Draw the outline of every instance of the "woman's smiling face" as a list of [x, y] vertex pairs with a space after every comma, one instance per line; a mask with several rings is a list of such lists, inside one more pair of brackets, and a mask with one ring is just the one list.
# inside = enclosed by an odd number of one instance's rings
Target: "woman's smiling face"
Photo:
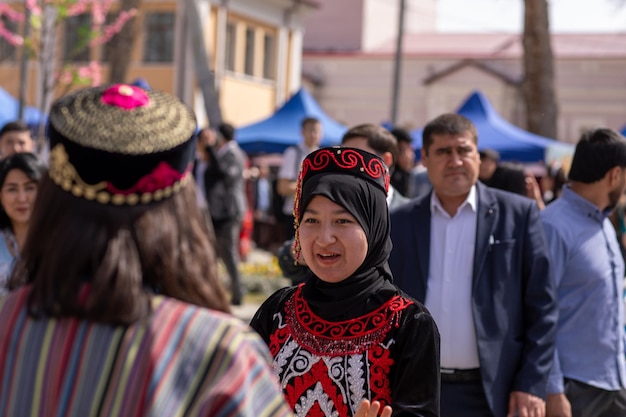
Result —
[[352, 275], [361, 265], [364, 261], [368, 250], [368, 246], [366, 234], [354, 216], [341, 206], [322, 196], [315, 196], [307, 206], [299, 226], [299, 237], [302, 256], [313, 273], [323, 281], [331, 283], [338, 283]]
[[20, 169], [13, 169], [8, 173], [0, 190], [0, 202], [10, 220], [14, 223], [18, 223], [25, 224], [29, 222], [37, 192], [37, 181], [30, 178]]

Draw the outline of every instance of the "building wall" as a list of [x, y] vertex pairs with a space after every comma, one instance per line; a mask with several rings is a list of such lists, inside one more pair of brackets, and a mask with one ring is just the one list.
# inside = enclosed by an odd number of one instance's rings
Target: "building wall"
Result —
[[[456, 63], [459, 59], [407, 56], [403, 62], [399, 106], [398, 125], [413, 128], [422, 126], [430, 119], [443, 112], [455, 111], [473, 90], [484, 92], [502, 117], [521, 128], [525, 127], [524, 109], [519, 90], [496, 76], [472, 66], [467, 66], [426, 86], [423, 81], [432, 74]], [[393, 57], [388, 55], [365, 55], [361, 54], [323, 55], [307, 54], [303, 60], [304, 74], [315, 73], [319, 79], [314, 85], [313, 94], [330, 116], [348, 125], [366, 122], [378, 123], [390, 120], [393, 62]], [[626, 75], [623, 70], [626, 65], [626, 55], [622, 58], [558, 58], [555, 63], [555, 76], [557, 99], [559, 107], [559, 140], [573, 143], [577, 141], [583, 128], [602, 126], [620, 130], [626, 124]], [[487, 61], [491, 67], [517, 78], [521, 77], [521, 60], [514, 58], [491, 58]]]
[[[210, 68], [213, 72], [220, 97], [220, 105], [224, 119], [238, 126], [270, 116], [276, 108], [281, 103], [300, 87], [300, 73], [302, 54], [301, 34], [305, 15], [314, 9], [309, 5], [303, 4], [295, 6], [292, 0], [231, 0], [226, 3], [220, 0], [200, 0], [199, 4]], [[207, 124], [202, 95], [196, 80], [191, 37], [185, 15], [186, 4], [173, 0], [143, 0], [138, 16], [141, 33], [133, 50], [127, 81], [142, 77], [154, 88], [177, 95], [196, 110], [200, 124]], [[144, 51], [148, 38], [145, 32], [147, 16], [156, 13], [173, 13], [175, 21], [172, 35], [173, 58], [166, 62], [144, 62]], [[0, 86], [16, 97], [19, 89], [19, 59], [15, 62], [0, 62]], [[39, 94], [37, 80], [37, 62], [29, 62], [28, 105], [36, 105]], [[226, 45], [225, 27], [230, 23], [236, 28], [236, 38], [231, 44]], [[227, 69], [224, 57], [232, 51], [235, 57], [235, 66]], [[100, 59], [102, 52], [101, 48], [92, 48], [89, 59]], [[102, 81], [107, 82], [109, 70], [107, 63], [102, 63]], [[250, 43], [254, 45], [254, 53], [246, 55]], [[57, 96], [68, 91], [60, 87], [56, 89]], [[19, 9], [22, 0], [10, 0]], [[58, 41], [63, 42], [62, 33]]]
[[[304, 51], [368, 51], [397, 36], [399, 8], [400, 0], [315, 0], [320, 5], [318, 10], [308, 16], [305, 20], [306, 30], [304, 40]], [[433, 32], [436, 27], [436, 0], [405, 0], [405, 31], [410, 32]]]
[[319, 4], [319, 9], [305, 18], [305, 22], [306, 30], [304, 38], [304, 50], [330, 50], [343, 51], [360, 50], [362, 46], [363, 16], [363, 3], [368, 0], [316, 0]]

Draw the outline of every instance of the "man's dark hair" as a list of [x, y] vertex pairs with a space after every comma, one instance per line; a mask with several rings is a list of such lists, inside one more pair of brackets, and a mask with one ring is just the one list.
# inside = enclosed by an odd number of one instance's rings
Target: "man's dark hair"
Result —
[[569, 174], [569, 180], [590, 184], [598, 181], [604, 177], [608, 171], [617, 166], [624, 168], [626, 165], [626, 139], [619, 133], [613, 130], [605, 128], [591, 130], [583, 133], [576, 147]]
[[234, 138], [235, 130], [234, 126], [228, 123], [221, 123], [218, 127], [218, 131], [219, 133], [225, 141], [230, 141]]
[[396, 139], [398, 143], [407, 143], [411, 144], [413, 140], [410, 134], [407, 130], [400, 128], [395, 128], [390, 131], [390, 132]]
[[461, 135], [469, 132], [473, 140], [477, 145], [477, 130], [472, 121], [462, 115], [451, 113], [447, 113], [437, 117], [428, 123], [424, 128], [422, 134], [422, 147], [427, 154], [429, 149], [433, 142], [433, 135]]
[[390, 152], [394, 161], [396, 161], [398, 152], [397, 140], [395, 136], [391, 134], [388, 130], [380, 126], [373, 124], [361, 124], [351, 128], [342, 136], [342, 144], [346, 142], [347, 140], [358, 137], [366, 138], [368, 146], [374, 150], [378, 156], [382, 156], [385, 152]]
[[30, 130], [26, 124], [24, 122], [20, 121], [13, 121], [5, 124], [0, 131], [0, 140], [6, 133], [13, 132], [29, 132]]
[[301, 123], [301, 128], [303, 129], [309, 124], [319, 124], [321, 123], [320, 120], [314, 117], [307, 117], [303, 119]]

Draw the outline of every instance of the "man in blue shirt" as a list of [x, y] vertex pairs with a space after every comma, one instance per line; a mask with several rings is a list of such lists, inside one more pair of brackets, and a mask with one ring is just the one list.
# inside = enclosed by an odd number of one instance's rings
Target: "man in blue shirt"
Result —
[[626, 416], [626, 379], [623, 308], [624, 263], [614, 229], [608, 217], [626, 188], [626, 140], [617, 132], [607, 129], [597, 129], [584, 134], [577, 145], [569, 176], [571, 183], [564, 188], [562, 197], [546, 207], [541, 214], [549, 244], [554, 275], [558, 288], [559, 315], [555, 358], [549, 380], [546, 416], [603, 417]]

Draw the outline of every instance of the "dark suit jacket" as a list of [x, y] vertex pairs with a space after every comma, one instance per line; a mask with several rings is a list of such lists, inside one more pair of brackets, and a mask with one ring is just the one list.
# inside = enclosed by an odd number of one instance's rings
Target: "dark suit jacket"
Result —
[[[557, 316], [556, 289], [549, 265], [548, 249], [538, 209], [534, 201], [514, 194], [489, 188], [477, 183], [478, 214], [473, 271], [472, 303], [483, 385], [488, 401], [495, 416], [506, 416], [510, 391], [521, 391], [545, 398], [547, 380], [553, 357]], [[430, 226], [431, 222], [430, 203], [432, 192], [392, 211], [391, 221], [393, 248], [390, 259], [395, 284], [421, 302], [425, 302], [429, 269]]]
[[211, 217], [214, 221], [233, 220], [241, 220], [246, 209], [247, 205], [243, 172], [245, 168], [246, 158], [245, 154], [235, 142], [227, 143], [228, 148], [218, 157], [216, 153], [217, 151], [212, 148], [207, 148], [209, 160], [208, 161], [208, 166], [204, 174], [205, 192]]

